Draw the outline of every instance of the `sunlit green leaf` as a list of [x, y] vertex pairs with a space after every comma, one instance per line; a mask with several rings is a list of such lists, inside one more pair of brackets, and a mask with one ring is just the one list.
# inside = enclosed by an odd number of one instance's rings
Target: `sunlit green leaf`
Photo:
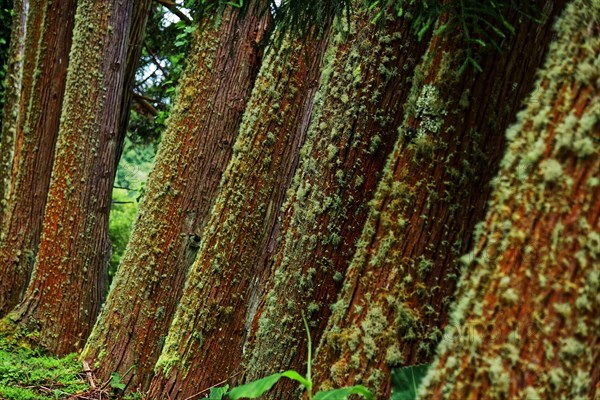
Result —
[[111, 375], [110, 386], [115, 389], [121, 390], [125, 390], [126, 386], [122, 381], [121, 383], [121, 378], [117, 372], [113, 372]]
[[232, 400], [236, 400], [242, 398], [256, 398], [260, 396], [272, 388], [277, 381], [284, 375], [280, 373], [277, 373], [266, 377], [249, 383], [244, 385], [233, 388], [228, 394], [228, 398]]
[[326, 391], [320, 391], [315, 394], [314, 400], [343, 400], [347, 399], [350, 395], [354, 394], [358, 394], [368, 400], [373, 400], [373, 394], [365, 387], [361, 385], [356, 386], [343, 388]]
[[293, 370], [289, 370], [282, 373], [282, 376], [298, 381], [301, 384], [307, 388], [311, 388], [312, 384], [306, 379], [297, 372]]
[[430, 364], [421, 364], [419, 365], [411, 366], [403, 368], [394, 369], [391, 376], [392, 390], [390, 400], [415, 400], [417, 395], [417, 390], [420, 383], [426, 374]]
[[222, 386], [224, 387], [211, 388], [209, 395], [209, 400], [222, 400], [227, 391], [229, 387], [229, 385]]

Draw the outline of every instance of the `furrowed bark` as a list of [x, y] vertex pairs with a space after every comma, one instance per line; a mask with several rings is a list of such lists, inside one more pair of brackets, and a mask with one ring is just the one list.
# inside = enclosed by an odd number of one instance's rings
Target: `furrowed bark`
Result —
[[221, 188], [208, 222], [196, 261], [192, 267], [179, 305], [157, 365], [157, 375], [151, 385], [149, 395], [153, 398], [185, 398], [228, 378], [241, 379], [243, 348], [252, 319], [252, 313], [248, 306], [253, 303], [252, 297], [268, 273], [267, 260], [274, 250], [275, 243], [269, 239], [277, 236], [280, 208], [297, 164], [299, 148], [303, 144], [310, 121], [322, 63], [329, 35], [328, 32], [317, 40], [285, 37], [279, 46], [272, 47], [268, 50], [243, 119], [239, 135], [234, 146], [234, 153], [221, 182]]
[[[490, 189], [487, 184], [495, 174], [504, 145], [503, 131], [513, 119], [522, 99], [531, 87], [535, 73], [551, 35], [544, 28], [548, 22], [538, 25], [531, 20], [517, 25], [515, 37], [511, 37], [502, 53], [490, 52], [481, 56], [483, 72], [479, 73], [470, 67], [461, 75], [460, 67], [464, 60], [462, 39], [457, 35], [433, 36], [428, 53], [415, 73], [411, 95], [404, 107], [405, 113], [400, 136], [385, 168], [352, 262], [348, 269], [337, 302], [331, 305], [333, 312], [316, 354], [314, 382], [322, 388], [362, 384], [372, 388], [379, 399], [390, 397], [390, 368], [429, 361], [447, 318], [447, 310], [453, 296], [459, 271], [459, 256], [472, 247], [470, 238], [476, 223], [483, 218]], [[558, 7], [553, 1], [542, 6], [552, 15]], [[516, 59], [515, 54], [531, 54], [526, 60]], [[518, 15], [508, 15], [508, 21], [518, 21]]]
[[445, 335], [450, 339], [439, 345], [439, 354], [420, 390], [420, 399], [526, 398], [531, 399], [596, 399], [600, 394], [600, 296], [600, 101], [600, 24], [598, 3], [576, 0], [569, 5], [556, 26], [556, 37], [526, 107], [519, 115], [517, 123], [506, 132], [509, 147], [504, 157], [499, 175], [494, 181], [494, 190], [482, 234], [461, 279], [456, 302]]
[[[6, 206], [6, 194], [10, 189], [11, 168], [13, 156], [15, 139], [19, 113], [19, 100], [21, 89], [26, 36], [26, 27], [29, 1], [27, 0], [14, 0], [13, 13], [8, 58], [6, 62], [7, 68], [5, 78], [4, 106], [2, 112], [0, 139], [0, 228], [3, 224]], [[3, 240], [0, 235], [0, 244]]]
[[[412, 37], [410, 20], [399, 18], [388, 20], [384, 29], [371, 23], [372, 16], [357, 8], [350, 17], [350, 25], [344, 35], [337, 35], [329, 46], [321, 79], [321, 87], [315, 102], [314, 116], [286, 204], [277, 253], [272, 258], [268, 283], [262, 290], [253, 323], [252, 350], [246, 358], [249, 368], [247, 381], [251, 381], [281, 370], [293, 369], [304, 372], [307, 355], [307, 342], [301, 312], [305, 314], [311, 325], [312, 340], [317, 344], [331, 314], [328, 305], [334, 302], [346, 269], [355, 249], [355, 242], [360, 235], [368, 213], [367, 204], [374, 192], [381, 172], [398, 136], [397, 127], [402, 124], [403, 110], [402, 106], [408, 95], [415, 65], [427, 48], [427, 41], [409, 46], [404, 46]], [[298, 385], [293, 380], [283, 380], [267, 396], [274, 399], [299, 398], [294, 390]]]
[[[25, 53], [27, 78], [21, 92], [21, 108], [15, 131], [14, 153], [6, 200], [6, 213], [0, 233], [0, 266], [0, 316], [4, 316], [20, 301], [27, 287], [39, 247], [44, 213], [50, 181], [65, 86], [76, 4], [76, 0], [66, 0], [59, 2], [35, 1], [31, 1], [30, 25]], [[30, 26], [38, 23], [40, 27]]]
[[110, 254], [110, 242], [108, 238], [108, 216], [115, 170], [116, 133], [122, 96], [125, 57], [132, 2], [126, 1], [97, 2], [89, 0], [80, 0], [77, 7], [74, 31], [58, 140], [39, 251], [31, 281], [23, 300], [7, 317], [21, 327], [40, 331], [39, 344], [55, 354], [62, 355], [82, 348], [98, 313], [106, 292], [107, 266]]
[[147, 182], [146, 192], [133, 233], [114, 281], [107, 302], [90, 338], [83, 355], [90, 363], [96, 362], [100, 365], [95, 372], [100, 379], [108, 379], [113, 372], [118, 372], [129, 389], [147, 389], [156, 363], [182, 291], [188, 269], [195, 259], [202, 234], [217, 192], [221, 177], [231, 157], [233, 144], [262, 59], [261, 43], [271, 21], [265, 1], [252, 1], [243, 11], [229, 6], [217, 27], [214, 18], [206, 18], [195, 37], [187, 67], [159, 149], [154, 169]]

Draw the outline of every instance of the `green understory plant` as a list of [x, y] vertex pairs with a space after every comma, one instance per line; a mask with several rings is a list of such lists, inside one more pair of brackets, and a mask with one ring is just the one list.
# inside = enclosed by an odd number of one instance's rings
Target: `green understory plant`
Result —
[[373, 400], [373, 395], [366, 387], [359, 385], [324, 391], [319, 391], [313, 394], [313, 385], [311, 372], [312, 364], [312, 342], [308, 324], [303, 314], [302, 316], [308, 340], [308, 356], [306, 377], [294, 370], [290, 370], [283, 372], [273, 374], [258, 380], [247, 383], [247, 384], [235, 387], [228, 392], [228, 385], [221, 387], [211, 389], [209, 397], [210, 400], [221, 400], [226, 397], [231, 400], [246, 398], [252, 399], [257, 398], [268, 391], [283, 377], [294, 380], [300, 383], [306, 391], [309, 400], [344, 400], [353, 394], [359, 395], [368, 400]]
[[421, 382], [425, 376], [430, 365], [428, 364], [420, 364], [406, 367], [393, 369], [391, 376], [391, 384], [392, 390], [390, 400], [415, 400], [417, 397], [417, 391]]

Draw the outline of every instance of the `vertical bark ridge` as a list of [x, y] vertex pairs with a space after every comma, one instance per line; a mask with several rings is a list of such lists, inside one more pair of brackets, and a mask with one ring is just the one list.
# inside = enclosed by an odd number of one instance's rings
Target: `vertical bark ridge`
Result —
[[[399, 128], [401, 133], [370, 207], [370, 212], [337, 302], [331, 305], [333, 313], [316, 353], [315, 382], [325, 388], [363, 384], [375, 390], [379, 399], [390, 396], [390, 368], [430, 361], [447, 319], [447, 310], [452, 300], [459, 271], [459, 256], [471, 247], [471, 236], [476, 223], [483, 218], [490, 189], [487, 184], [495, 174], [504, 146], [503, 131], [513, 119], [522, 100], [532, 85], [536, 68], [550, 39], [544, 28], [548, 21], [538, 25], [532, 21], [525, 21], [518, 25], [516, 34], [507, 42], [505, 52], [482, 54], [483, 72], [479, 73], [470, 68], [464, 73], [459, 72], [464, 59], [462, 39], [457, 34], [432, 37], [430, 49], [415, 73], [412, 92], [404, 107], [404, 122]], [[526, 61], [515, 63], [511, 58], [512, 51], [532, 54]], [[540, 2], [540, 7], [546, 4], [551, 16], [559, 7], [553, 2]], [[508, 21], [518, 21], [519, 15], [508, 15]]]
[[151, 384], [150, 397], [184, 398], [234, 375], [236, 379], [240, 379], [243, 349], [252, 319], [248, 307], [249, 299], [262, 283], [267, 271], [266, 261], [273, 250], [271, 238], [277, 236], [280, 209], [297, 164], [299, 148], [303, 144], [313, 110], [313, 99], [318, 87], [321, 66], [329, 35], [329, 25], [322, 37], [315, 40], [304, 40], [292, 37], [283, 38], [281, 45], [272, 47], [268, 50], [245, 113], [239, 135], [234, 146], [234, 153], [221, 182], [221, 188], [207, 225], [197, 259], [192, 267], [163, 351], [157, 365], [157, 375]]
[[[59, 127], [62, 103], [64, 93], [76, 4], [76, 0], [67, 0], [59, 2], [32, 2], [32, 7], [39, 7], [34, 13], [43, 13], [43, 17], [39, 18], [41, 26], [39, 30], [39, 47], [29, 40], [26, 56], [36, 58], [27, 69], [30, 74], [32, 68], [36, 70], [31, 80], [27, 82], [32, 87], [23, 87], [22, 100], [28, 104], [22, 109], [16, 131], [18, 149], [12, 162], [12, 173], [6, 200], [6, 208], [5, 219], [0, 232], [0, 262], [3, 267], [0, 277], [0, 315], [5, 315], [20, 301], [26, 289], [37, 254], [42, 229], [42, 225]], [[35, 21], [36, 17], [32, 15], [31, 22]]]
[[599, 396], [599, 364], [600, 300], [599, 296], [600, 258], [600, 145], [600, 68], [600, 7], [592, 2], [577, 0], [570, 4], [555, 27], [556, 37], [525, 109], [519, 114], [517, 123], [506, 132], [509, 146], [496, 179], [488, 213], [476, 249], [469, 256], [446, 335], [453, 340], [441, 342], [438, 355], [420, 391], [420, 399], [549, 398], [590, 399]]
[[155, 166], [147, 182], [146, 193], [129, 243], [106, 302], [82, 357], [99, 364], [96, 375], [107, 380], [112, 372], [118, 372], [129, 389], [147, 389], [157, 360], [183, 288], [187, 272], [194, 260], [223, 173], [231, 157], [233, 144], [263, 56], [260, 44], [271, 22], [270, 13], [264, 13], [266, 1], [252, 1], [243, 12], [230, 6], [225, 12], [218, 27], [213, 18], [207, 18], [196, 34], [187, 67], [157, 155]]
[[77, 7], [71, 52], [57, 146], [38, 256], [30, 283], [23, 300], [8, 317], [21, 327], [40, 331], [39, 343], [59, 356], [82, 348], [98, 313], [106, 292], [107, 266], [110, 253], [110, 242], [108, 238], [108, 215], [114, 178], [114, 161], [117, 144], [115, 139], [123, 86], [123, 73], [131, 9], [131, 1], [98, 2], [87, 0], [79, 0]]

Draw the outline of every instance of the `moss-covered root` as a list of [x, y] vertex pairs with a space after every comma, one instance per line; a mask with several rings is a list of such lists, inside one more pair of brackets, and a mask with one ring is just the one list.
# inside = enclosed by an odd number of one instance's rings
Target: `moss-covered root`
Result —
[[556, 37], [526, 109], [519, 114], [518, 122], [506, 132], [510, 144], [494, 187], [493, 195], [481, 238], [461, 281], [450, 324], [438, 351], [438, 357], [420, 390], [420, 399], [514, 398], [533, 399], [597, 399], [599, 395], [600, 367], [600, 70], [600, 1], [575, 0], [570, 4], [556, 26]]

